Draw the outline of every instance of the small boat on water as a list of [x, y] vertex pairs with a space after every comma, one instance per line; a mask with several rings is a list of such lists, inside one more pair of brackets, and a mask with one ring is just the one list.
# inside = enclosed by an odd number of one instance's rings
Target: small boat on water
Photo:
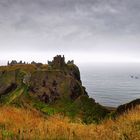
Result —
[[136, 79], [140, 79], [138, 78], [140, 77], [136, 76], [131, 75], [130, 77]]
[[131, 78], [134, 78], [133, 74], [132, 76], [131, 74]]
[[139, 79], [139, 77], [135, 76], [135, 79]]

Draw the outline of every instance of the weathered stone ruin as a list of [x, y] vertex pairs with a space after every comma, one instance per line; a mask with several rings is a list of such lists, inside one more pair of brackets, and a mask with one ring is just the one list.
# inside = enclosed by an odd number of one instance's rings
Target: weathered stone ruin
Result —
[[69, 64], [74, 64], [74, 60], [71, 60], [70, 62], [70, 60], [66, 63]]
[[65, 58], [63, 54], [63, 58], [61, 55], [58, 55], [54, 57], [52, 62], [50, 61], [48, 61], [48, 64], [54, 68], [60, 68], [64, 67], [66, 63], [65, 62]]
[[26, 64], [26, 63], [21, 61], [17, 62], [16, 60], [12, 60], [11, 62], [8, 61], [7, 65], [10, 66], [11, 66], [19, 64]]
[[[64, 54], [63, 56], [59, 55], [58, 55], [54, 57], [52, 61], [48, 61], [48, 67], [54, 68], [57, 69], [64, 68], [64, 67], [66, 64]], [[7, 65], [10, 66], [21, 64], [32, 64], [38, 66], [36, 67], [40, 67], [44, 64], [41, 63], [38, 63], [34, 61], [33, 61], [30, 63], [23, 62], [21, 61], [17, 62], [16, 60], [12, 60], [10, 63], [8, 60]], [[69, 64], [74, 64], [74, 60], [70, 60], [66, 63]]]

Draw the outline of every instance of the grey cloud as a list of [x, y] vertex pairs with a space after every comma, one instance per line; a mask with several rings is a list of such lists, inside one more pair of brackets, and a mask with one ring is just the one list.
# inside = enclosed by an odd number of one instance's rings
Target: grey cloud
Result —
[[[139, 27], [139, 19], [140, 15], [139, 12], [140, 6], [140, 2], [134, 0], [133, 2], [129, 0], [119, 0], [115, 1], [107, 0], [91, 0], [55, 0], [20, 0], [8, 0], [10, 1], [5, 0], [1, 7], [5, 4], [5, 8], [1, 8], [0, 9], [4, 9], [0, 13], [4, 15], [3, 16], [7, 17], [7, 21], [10, 25], [10, 21], [12, 27], [23, 29], [25, 30], [25, 27], [30, 30], [34, 30], [35, 28], [39, 28], [39, 26], [43, 26], [44, 28], [43, 29], [48, 27], [52, 25], [54, 25], [55, 26], [51, 28], [57, 28], [57, 26], [65, 26], [65, 24], [74, 25], [80, 27], [88, 27], [91, 31], [92, 33], [92, 30], [110, 31], [115, 30], [116, 32], [121, 29], [123, 33], [128, 26], [126, 30], [130, 29], [132, 31]], [[31, 25], [33, 26], [31, 29]]]
[[[117, 38], [116, 42], [118, 41], [122, 42], [120, 38], [124, 38], [127, 42], [128, 36], [140, 37], [140, 0], [77, 0], [0, 0], [0, 36], [1, 46], [5, 44], [5, 49], [10, 48], [9, 46], [13, 44], [13, 48], [18, 49], [20, 44], [28, 48], [28, 46], [34, 46], [29, 49], [32, 50], [53, 50], [62, 49], [66, 50], [71, 49], [67, 47], [70, 47], [79, 50], [79, 49], [84, 50], [88, 47], [85, 45], [89, 45], [90, 49], [96, 49], [100, 48], [104, 50], [110, 48], [114, 49], [114, 47], [106, 46], [102, 43], [107, 37], [107, 41]], [[138, 45], [132, 47], [136, 49]], [[131, 45], [128, 47], [132, 49]], [[137, 45], [139, 42], [137, 39]]]

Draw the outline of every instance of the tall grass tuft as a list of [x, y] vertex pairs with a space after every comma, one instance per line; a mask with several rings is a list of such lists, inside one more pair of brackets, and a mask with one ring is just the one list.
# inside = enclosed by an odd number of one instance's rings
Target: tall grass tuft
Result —
[[17, 108], [10, 106], [3, 106], [5, 107], [0, 107], [0, 139], [5, 140], [48, 140], [46, 139], [53, 140], [140, 140], [140, 109], [138, 108], [135, 109], [119, 117], [115, 120], [110, 120], [112, 119], [105, 120], [100, 124], [91, 124], [87, 125], [80, 122], [82, 121], [72, 122], [69, 118], [59, 115], [55, 115], [47, 117], [47, 118], [44, 116], [39, 112], [35, 110], [24, 109], [22, 108]]

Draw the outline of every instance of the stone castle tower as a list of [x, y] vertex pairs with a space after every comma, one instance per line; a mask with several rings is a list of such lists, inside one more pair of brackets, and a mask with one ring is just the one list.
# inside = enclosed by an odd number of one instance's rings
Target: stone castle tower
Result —
[[58, 55], [54, 57], [52, 62], [51, 65], [55, 68], [61, 68], [65, 66], [65, 58], [63, 54], [63, 58], [61, 55]]

